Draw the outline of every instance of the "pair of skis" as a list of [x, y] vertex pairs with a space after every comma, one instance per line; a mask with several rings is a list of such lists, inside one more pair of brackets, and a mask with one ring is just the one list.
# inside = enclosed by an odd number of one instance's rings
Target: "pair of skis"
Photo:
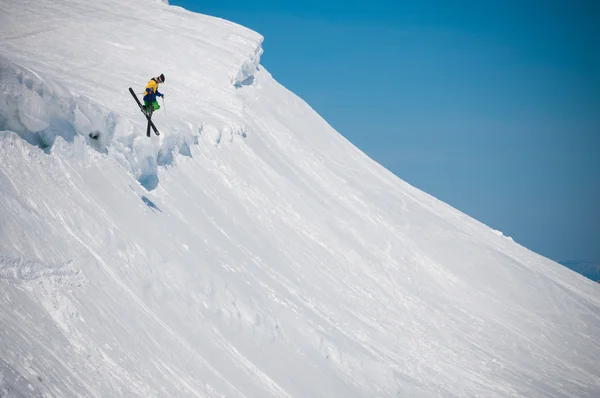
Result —
[[160, 135], [159, 131], [158, 130], [154, 124], [151, 119], [152, 112], [148, 113], [145, 109], [145, 108], [140, 101], [132, 88], [130, 86], [129, 91], [134, 98], [140, 109], [147, 119], [148, 123], [147, 128], [147, 136], [150, 137], [150, 130], [152, 129], [156, 135]]

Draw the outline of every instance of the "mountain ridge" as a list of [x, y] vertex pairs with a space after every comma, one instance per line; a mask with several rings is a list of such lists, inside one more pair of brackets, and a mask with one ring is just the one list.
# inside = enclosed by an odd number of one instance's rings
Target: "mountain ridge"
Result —
[[600, 263], [588, 261], [574, 260], [566, 260], [564, 261], [559, 261], [559, 263], [576, 272], [596, 282], [600, 282]]

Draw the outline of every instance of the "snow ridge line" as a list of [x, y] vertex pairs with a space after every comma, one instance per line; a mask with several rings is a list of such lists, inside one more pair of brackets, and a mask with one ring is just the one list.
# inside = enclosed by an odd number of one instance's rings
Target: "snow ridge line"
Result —
[[[90, 252], [102, 267], [109, 275], [139, 306], [146, 313], [186, 349], [193, 354], [211, 371], [223, 380], [234, 390], [240, 394], [240, 396], [245, 397], [245, 395], [240, 391], [228, 380], [222, 375], [198, 353], [179, 335], [163, 321], [147, 306], [143, 302], [137, 295], [130, 290], [127, 286], [112, 270], [92, 248], [84, 242], [73, 232], [60, 214], [58, 216], [63, 224], [67, 232], [71, 235], [84, 247]], [[200, 392], [181, 379], [182, 382], [188, 390], [196, 395], [201, 396]]]
[[234, 87], [238, 88], [245, 85], [251, 85], [254, 81], [254, 73], [258, 70], [260, 63], [260, 58], [264, 51], [262, 47], [262, 43], [263, 39], [261, 38], [257, 44], [253, 54], [249, 54], [247, 59], [243, 61], [237, 73], [234, 77], [231, 77], [231, 81]]

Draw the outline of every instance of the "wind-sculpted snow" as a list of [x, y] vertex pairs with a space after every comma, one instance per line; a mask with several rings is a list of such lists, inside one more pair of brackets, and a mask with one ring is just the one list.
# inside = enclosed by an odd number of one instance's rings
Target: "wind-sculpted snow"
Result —
[[251, 85], [254, 81], [254, 75], [259, 68], [260, 60], [260, 56], [262, 55], [263, 51], [261, 44], [262, 40], [256, 48], [253, 54], [250, 55], [247, 60], [244, 61], [235, 77], [232, 80], [234, 86], [238, 87], [242, 85]]
[[[11, 130], [30, 143], [49, 151], [58, 135], [71, 143], [75, 136], [80, 136], [90, 147], [103, 152], [109, 151], [113, 156], [120, 160], [147, 189], [155, 189], [158, 183], [157, 167], [172, 165], [177, 155], [191, 156], [190, 145], [198, 145], [198, 139], [204, 130], [208, 131], [210, 144], [219, 145], [224, 134], [231, 143], [233, 136], [246, 137], [244, 130], [233, 126], [226, 125], [221, 128], [201, 125], [195, 130], [190, 123], [183, 131], [172, 129], [167, 137], [161, 140], [158, 147], [150, 146], [135, 140], [139, 132], [131, 127], [130, 121], [119, 119], [118, 113], [96, 103], [87, 98], [72, 94], [65, 88], [51, 79], [42, 79], [35, 71], [16, 65], [0, 55], [0, 89], [2, 93], [0, 100], [0, 130]], [[118, 134], [115, 138], [115, 130]]]
[[[99, 397], [401, 397], [458, 396], [599, 397], [600, 287], [398, 179], [345, 140], [300, 99], [278, 84], [259, 63], [263, 37], [238, 25], [148, 0], [25, 0], [0, 2], [0, 131], [0, 176], [0, 396]], [[130, 86], [140, 93], [150, 76], [165, 73], [165, 100], [153, 119], [162, 134], [146, 138], [146, 121], [127, 91]], [[89, 139], [90, 132], [99, 132], [99, 140]]]
[[[197, 135], [186, 132], [171, 135], [157, 148], [134, 145], [134, 131], [123, 132], [131, 126], [128, 121], [119, 120], [117, 113], [86, 98], [73, 94], [52, 79], [43, 79], [35, 72], [19, 66], [0, 56], [0, 89], [2, 93], [0, 100], [0, 130], [11, 130], [30, 143], [50, 151], [58, 135], [69, 142], [73, 142], [75, 136], [80, 136], [90, 147], [106, 153], [108, 149], [128, 167], [141, 183], [149, 189], [155, 188], [158, 182], [156, 175], [157, 167], [172, 164], [175, 154], [190, 155], [189, 145], [197, 143]], [[119, 136], [115, 138], [115, 129], [119, 130]]]
[[68, 141], [72, 141], [75, 135], [89, 136], [89, 134], [99, 134], [102, 138], [103, 146], [112, 137], [116, 121], [115, 112], [92, 103], [87, 99], [71, 95], [68, 90], [51, 79], [45, 80], [32, 70], [14, 64], [0, 55], [0, 130], [10, 130], [15, 132], [30, 143], [44, 148], [51, 147], [56, 137], [60, 136]]

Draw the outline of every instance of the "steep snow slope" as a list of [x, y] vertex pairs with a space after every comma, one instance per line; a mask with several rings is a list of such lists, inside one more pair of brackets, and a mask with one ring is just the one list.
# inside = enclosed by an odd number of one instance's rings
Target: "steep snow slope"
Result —
[[[598, 285], [522, 247], [493, 230], [404, 183], [360, 152], [326, 124], [308, 105], [276, 83], [259, 64], [262, 38], [244, 27], [152, 1], [0, 0], [0, 131], [0, 244], [0, 394], [10, 396], [295, 396], [299, 397], [450, 396], [597, 396], [600, 392], [599, 354], [600, 292]], [[166, 113], [161, 110], [153, 118], [163, 134], [146, 138], [144, 119], [126, 91], [130, 85], [140, 92], [150, 76], [165, 72]], [[100, 132], [99, 141], [89, 140], [89, 132]]]

